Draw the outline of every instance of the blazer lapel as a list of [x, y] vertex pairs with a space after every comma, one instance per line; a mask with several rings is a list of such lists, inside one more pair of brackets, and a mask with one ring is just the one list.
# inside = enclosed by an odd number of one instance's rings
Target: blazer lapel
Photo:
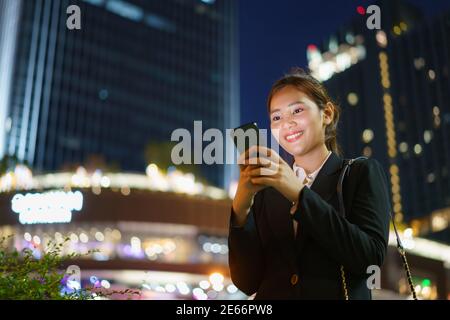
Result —
[[338, 156], [334, 153], [332, 153], [322, 168], [319, 172], [316, 178], [311, 186], [311, 190], [318, 194], [326, 201], [330, 200], [337, 191], [337, 184], [340, 172], [342, 168], [343, 163], [343, 159]]
[[274, 237], [278, 243], [280, 250], [291, 266], [296, 268], [295, 245], [294, 232], [290, 214], [291, 203], [280, 193], [275, 188], [268, 188], [265, 198], [266, 206], [266, 215], [268, 223]]
[[[297, 259], [296, 255], [299, 249], [303, 248], [304, 241], [304, 235], [301, 231], [301, 226], [298, 227], [298, 238], [296, 239], [294, 234], [293, 225], [289, 212], [292, 204], [280, 193], [275, 188], [267, 188], [266, 193], [267, 219], [274, 236], [278, 241], [282, 252], [291, 265], [297, 268]], [[343, 161], [334, 153], [332, 153], [320, 171], [310, 189], [318, 193], [327, 202], [336, 192], [337, 183], [339, 174]], [[297, 239], [297, 248], [296, 247], [296, 241]]]
[[[333, 152], [328, 159], [322, 168], [319, 172], [310, 189], [318, 194], [323, 200], [327, 201], [331, 200], [333, 196], [337, 194], [337, 185], [339, 177], [339, 174], [341, 171], [343, 163], [343, 159], [341, 158]], [[305, 244], [307, 236], [306, 237], [307, 230], [302, 229], [302, 225], [298, 225], [297, 249], [300, 253], [301, 252]]]

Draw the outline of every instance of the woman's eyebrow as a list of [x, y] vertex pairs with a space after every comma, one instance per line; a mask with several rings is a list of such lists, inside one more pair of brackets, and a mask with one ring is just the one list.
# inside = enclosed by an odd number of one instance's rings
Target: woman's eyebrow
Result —
[[301, 104], [305, 102], [302, 100], [298, 100], [300, 101], [296, 101], [289, 104], [288, 107], [298, 104]]
[[[300, 101], [296, 101], [288, 104], [287, 107], [290, 107], [298, 104], [302, 104], [306, 103], [302, 100], [298, 100]], [[273, 110], [269, 113], [272, 114], [273, 114], [273, 113], [281, 111], [282, 110], [278, 108]]]

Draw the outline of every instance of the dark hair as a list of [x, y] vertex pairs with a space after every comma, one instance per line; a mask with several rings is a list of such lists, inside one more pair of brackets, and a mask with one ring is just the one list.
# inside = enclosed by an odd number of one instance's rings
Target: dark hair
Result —
[[272, 86], [268, 96], [267, 103], [268, 112], [270, 113], [270, 104], [273, 97], [276, 93], [287, 86], [292, 86], [305, 94], [316, 103], [320, 110], [323, 110], [328, 103], [332, 103], [334, 110], [334, 116], [332, 121], [325, 129], [325, 144], [328, 150], [332, 151], [341, 156], [341, 149], [337, 141], [337, 127], [341, 110], [338, 104], [333, 101], [329, 95], [323, 84], [301, 68], [292, 68], [290, 72], [275, 82]]

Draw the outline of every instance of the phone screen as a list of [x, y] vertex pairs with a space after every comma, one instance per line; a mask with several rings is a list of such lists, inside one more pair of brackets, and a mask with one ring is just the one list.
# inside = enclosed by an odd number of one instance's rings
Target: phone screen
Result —
[[244, 153], [248, 149], [253, 146], [259, 144], [259, 129], [256, 122], [251, 122], [253, 123], [248, 123], [240, 126], [234, 129], [232, 133], [232, 138], [233, 136], [234, 143], [240, 154]]

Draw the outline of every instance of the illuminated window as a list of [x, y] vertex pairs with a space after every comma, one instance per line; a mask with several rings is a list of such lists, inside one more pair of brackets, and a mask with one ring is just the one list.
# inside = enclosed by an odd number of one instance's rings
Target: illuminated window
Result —
[[408, 26], [405, 22], [401, 22], [400, 25], [401, 30], [403, 31], [407, 31], [408, 27]]
[[417, 70], [418, 70], [422, 69], [425, 65], [425, 60], [422, 57], [414, 59], [414, 65]]
[[347, 95], [347, 99], [348, 103], [352, 106], [356, 106], [359, 100], [358, 97], [359, 96], [355, 93], [352, 92]]
[[414, 150], [415, 154], [419, 155], [420, 153], [421, 155], [422, 150], [422, 146], [420, 144], [416, 144], [414, 147]]
[[424, 142], [428, 144], [428, 142], [429, 144], [431, 140], [433, 136], [433, 135], [431, 130], [425, 130], [424, 133]]
[[434, 70], [430, 69], [428, 72], [428, 77], [429, 75], [430, 80], [435, 80], [436, 75]]
[[368, 143], [372, 141], [373, 140], [374, 134], [372, 130], [370, 129], [365, 129], [363, 132], [362, 138], [365, 143]]
[[399, 145], [399, 151], [403, 153], [406, 153], [408, 150], [408, 144], [405, 142], [401, 142]]
[[376, 40], [379, 46], [383, 48], [385, 48], [387, 45], [387, 38], [386, 33], [382, 30], [381, 30], [376, 33]]

